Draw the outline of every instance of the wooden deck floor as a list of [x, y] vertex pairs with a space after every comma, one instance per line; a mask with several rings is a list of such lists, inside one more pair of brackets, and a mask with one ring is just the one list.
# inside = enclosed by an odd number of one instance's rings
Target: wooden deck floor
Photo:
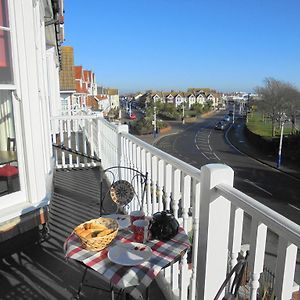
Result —
[[[13, 300], [22, 299], [36, 299], [40, 300], [65, 299], [72, 299], [76, 293], [82, 274], [82, 269], [78, 264], [72, 261], [67, 262], [64, 257], [63, 244], [68, 235], [70, 234], [75, 226], [88, 219], [99, 217], [100, 181], [99, 183], [100, 168], [88, 168], [90, 169], [66, 170], [57, 170], [54, 179], [54, 191], [50, 207], [50, 219], [49, 223], [50, 233], [49, 239], [39, 244], [26, 244], [25, 237], [22, 247], [18, 252], [6, 254], [5, 257], [0, 258], [0, 300], [9, 299]], [[80, 299], [110, 299], [110, 294], [96, 289], [84, 287]], [[100, 286], [108, 288], [108, 285], [92, 270], [88, 272], [87, 278], [88, 284]], [[150, 298], [165, 299], [154, 282], [150, 289]]]

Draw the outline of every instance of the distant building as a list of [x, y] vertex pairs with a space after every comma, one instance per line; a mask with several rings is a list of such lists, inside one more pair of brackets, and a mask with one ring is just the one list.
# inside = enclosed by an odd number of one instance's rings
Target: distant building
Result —
[[179, 92], [173, 91], [168, 92], [154, 91], [148, 91], [142, 95], [138, 98], [140, 102], [144, 102], [147, 104], [151, 102], [158, 102], [173, 104], [177, 107], [185, 103], [190, 109], [193, 104], [198, 103], [204, 105], [208, 102], [211, 102], [213, 107], [216, 108], [220, 100], [221, 95], [214, 90], [206, 88], [201, 89], [193, 88], [189, 88], [187, 92], [177, 91]]
[[111, 109], [116, 109], [116, 108], [118, 109], [120, 105], [119, 97], [119, 93], [118, 89], [112, 88], [108, 88], [107, 91], [107, 95], [110, 103]]
[[60, 87], [60, 91], [61, 107], [59, 113], [62, 111], [70, 111], [74, 104], [73, 101], [76, 102], [73, 96], [76, 91], [75, 75], [74, 64], [74, 52], [73, 47], [67, 46], [61, 46], [61, 67], [59, 75]]
[[94, 98], [97, 94], [97, 87], [95, 75], [91, 70], [86, 70], [81, 66], [74, 66], [74, 52], [73, 47], [69, 46], [62, 46], [62, 53], [60, 77], [60, 88], [61, 110], [63, 114], [71, 114], [79, 110], [93, 109], [97, 109], [97, 104], [98, 102], [96, 98]]

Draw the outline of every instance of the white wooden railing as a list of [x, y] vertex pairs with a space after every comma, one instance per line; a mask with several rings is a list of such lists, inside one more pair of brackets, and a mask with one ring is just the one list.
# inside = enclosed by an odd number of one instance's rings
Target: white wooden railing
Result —
[[[263, 270], [267, 236], [270, 232], [275, 233], [278, 243], [274, 249], [275, 293], [278, 299], [291, 299], [294, 286], [297, 251], [300, 247], [300, 227], [272, 210], [259, 203], [254, 199], [244, 194], [233, 187], [234, 172], [228, 165], [214, 164], [203, 166], [200, 170], [152, 146], [129, 134], [127, 125], [113, 125], [101, 118], [87, 116], [80, 119], [54, 118], [53, 122], [58, 122], [59, 126], [55, 127], [58, 131], [61, 138], [72, 126], [67, 122], [79, 123], [75, 129], [79, 126], [83, 141], [91, 144], [90, 148], [101, 158], [103, 168], [120, 165], [136, 168], [144, 173], [148, 171], [147, 191], [143, 209], [149, 215], [164, 209], [171, 209], [186, 231], [193, 232], [193, 251], [191, 269], [188, 268], [187, 255], [183, 257], [180, 263], [175, 263], [163, 272], [176, 297], [183, 300], [205, 299], [212, 300], [225, 278], [228, 270], [228, 262], [230, 269], [235, 265], [243, 242], [250, 244], [249, 269], [251, 273], [249, 285], [250, 289], [248, 299], [257, 299], [260, 275]], [[129, 210], [133, 210], [137, 207], [136, 203], [130, 203]], [[251, 226], [244, 226], [246, 219], [250, 222]]]

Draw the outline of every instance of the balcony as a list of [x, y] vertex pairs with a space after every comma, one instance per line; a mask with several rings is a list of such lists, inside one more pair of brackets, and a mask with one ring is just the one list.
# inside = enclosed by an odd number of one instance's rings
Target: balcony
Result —
[[[272, 287], [273, 294], [279, 299], [291, 299], [294, 292], [300, 290], [296, 283], [300, 280], [299, 256], [300, 240], [300, 227], [282, 216], [249, 197], [233, 187], [234, 172], [229, 166], [217, 164], [204, 166], [199, 170], [159, 150], [129, 134], [126, 125], [114, 125], [97, 116], [79, 115], [52, 118], [52, 134], [54, 143], [61, 144], [87, 155], [101, 158], [100, 172], [96, 160], [81, 159], [76, 155], [56, 149], [55, 153], [57, 165], [54, 194], [50, 208], [50, 219], [51, 239], [29, 251], [25, 250], [7, 260], [3, 260], [3, 270], [15, 281], [23, 282], [16, 291], [23, 293], [39, 293], [33, 283], [37, 276], [41, 290], [45, 291], [45, 299], [54, 298], [61, 294], [61, 299], [75, 293], [77, 284], [80, 280], [80, 272], [74, 265], [64, 263], [62, 247], [63, 241], [78, 223], [97, 216], [99, 196], [98, 177], [102, 169], [118, 165], [132, 167], [148, 173], [146, 200], [143, 208], [147, 215], [166, 209], [171, 209], [186, 231], [193, 234], [192, 262], [188, 265], [187, 254], [180, 261], [173, 264], [163, 272], [164, 278], [173, 294], [173, 299], [213, 299], [226, 276], [227, 272], [236, 265], [239, 252], [248, 247], [250, 255], [247, 272], [248, 282], [243, 288], [244, 299], [258, 299], [266, 287]], [[149, 298], [163, 299], [156, 296], [160, 289], [154, 285]], [[138, 203], [130, 202], [128, 211], [135, 210]], [[81, 299], [93, 299], [94, 295], [88, 296], [89, 291]], [[7, 289], [7, 295], [12, 296]]]
[[[68, 137], [64, 143], [73, 148], [74, 139], [71, 138], [77, 128], [91, 148], [90, 154], [95, 154], [102, 159], [103, 168], [119, 165], [133, 167], [149, 174], [149, 181], [147, 185], [147, 200], [144, 204], [144, 211], [149, 215], [164, 209], [172, 209], [174, 213], [187, 232], [193, 232], [193, 246], [192, 271], [188, 269], [186, 257], [182, 259], [181, 266], [173, 265], [165, 274], [175, 295], [187, 300], [188, 290], [190, 299], [194, 299], [197, 293], [199, 299], [212, 299], [221, 285], [226, 275], [227, 267], [231, 268], [236, 264], [238, 255], [242, 248], [242, 244], [246, 244], [250, 247], [249, 268], [250, 279], [248, 285], [250, 298], [255, 299], [261, 284], [259, 280], [261, 274], [267, 269], [274, 277], [274, 294], [281, 299], [290, 299], [292, 292], [298, 288], [294, 281], [299, 282], [299, 263], [300, 230], [299, 226], [232, 187], [234, 173], [230, 167], [222, 165], [208, 165], [199, 170], [143, 142], [129, 133], [126, 125], [115, 126], [98, 117], [77, 116], [77, 119], [58, 118], [61, 125], [59, 129], [60, 135]], [[135, 209], [134, 202], [128, 210]]]

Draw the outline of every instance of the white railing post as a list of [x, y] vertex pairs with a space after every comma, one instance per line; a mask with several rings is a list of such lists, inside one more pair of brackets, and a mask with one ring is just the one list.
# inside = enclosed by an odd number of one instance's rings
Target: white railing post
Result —
[[[231, 205], [231, 209], [230, 228], [229, 245], [229, 249], [231, 252], [230, 268], [232, 269], [236, 264], [237, 262], [238, 255], [241, 250], [242, 237], [243, 229], [243, 225], [244, 211], [241, 209], [233, 205]], [[233, 275], [231, 280], [235, 279], [234, 278]]]
[[294, 244], [290, 243], [285, 239], [283, 237], [279, 237], [278, 249], [277, 254], [277, 262], [275, 278], [275, 295], [280, 299], [292, 299], [293, 286], [297, 254], [297, 248]]
[[[181, 200], [181, 205], [183, 221], [183, 226], [186, 232], [190, 231], [189, 230], [188, 225], [188, 221], [189, 215], [188, 215], [191, 193], [191, 178], [188, 174], [183, 177], [183, 196]], [[180, 276], [181, 282], [181, 288], [180, 293], [181, 299], [186, 299], [188, 294], [188, 286], [190, 278], [189, 275], [187, 261], [187, 253], [185, 253], [181, 261], [181, 272]]]
[[209, 300], [214, 299], [215, 296], [226, 277], [228, 253], [228, 242], [230, 215], [230, 202], [223, 197], [216, 194], [214, 188], [217, 184], [224, 183], [233, 186], [234, 171], [229, 167], [221, 164], [204, 165], [201, 169], [201, 180], [200, 203], [200, 217], [199, 234], [198, 247], [199, 251], [197, 269], [197, 285], [198, 299]]
[[98, 145], [97, 154], [98, 156], [102, 161], [103, 157], [103, 150], [102, 135], [103, 133], [101, 129], [102, 126], [100, 118], [98, 119], [97, 120], [97, 133]]
[[257, 300], [257, 293], [259, 286], [259, 280], [261, 272], [263, 272], [263, 267], [266, 241], [267, 227], [266, 225], [255, 219], [252, 219], [251, 224], [250, 243], [249, 266], [251, 271], [250, 296], [251, 300]]
[[128, 125], [125, 124], [117, 126], [118, 140], [117, 151], [118, 159], [117, 157], [118, 162], [118, 166], [123, 166], [121, 165], [125, 162], [124, 161], [122, 150], [122, 145], [121, 141], [122, 137], [121, 133], [127, 133], [129, 132]]
[[158, 186], [157, 190], [158, 194], [158, 211], [162, 211], [163, 209], [163, 195], [164, 177], [164, 173], [165, 169], [164, 162], [163, 160], [159, 160], [158, 165]]
[[165, 184], [164, 188], [165, 196], [165, 206], [166, 210], [170, 210], [171, 206], [171, 199], [172, 181], [172, 165], [168, 164], [167, 163], [165, 170]]
[[195, 183], [195, 201], [193, 204], [193, 231], [192, 258], [192, 272], [190, 282], [190, 291], [189, 300], [193, 300], [196, 299], [196, 292], [197, 272], [196, 274], [197, 269], [197, 265], [198, 253], [199, 249], [198, 248], [199, 226], [200, 201], [200, 182]]

